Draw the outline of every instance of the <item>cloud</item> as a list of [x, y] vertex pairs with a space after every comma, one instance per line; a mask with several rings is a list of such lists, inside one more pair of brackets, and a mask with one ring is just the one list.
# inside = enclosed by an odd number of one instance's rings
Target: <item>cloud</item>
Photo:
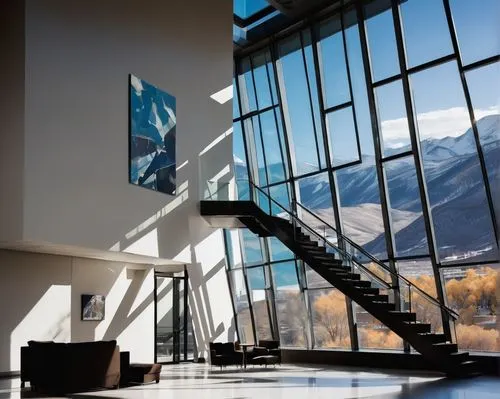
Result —
[[[417, 115], [418, 130], [421, 138], [441, 138], [449, 136], [454, 137], [462, 135], [466, 130], [470, 128], [470, 121], [468, 112], [466, 107], [456, 107], [448, 109], [432, 111], [425, 113], [421, 113]], [[392, 141], [408, 140], [408, 123], [405, 117], [397, 119], [382, 121], [382, 130], [385, 142]], [[499, 114], [500, 112], [496, 105], [487, 109], [474, 109], [476, 121], [488, 115]]]

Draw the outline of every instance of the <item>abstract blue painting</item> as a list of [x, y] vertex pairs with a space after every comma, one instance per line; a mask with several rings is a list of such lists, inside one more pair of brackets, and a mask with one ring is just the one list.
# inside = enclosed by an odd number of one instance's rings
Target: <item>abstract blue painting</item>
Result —
[[175, 97], [159, 89], [134, 75], [130, 75], [129, 87], [130, 93], [130, 107], [129, 176], [131, 183], [174, 196], [176, 188], [176, 101]]

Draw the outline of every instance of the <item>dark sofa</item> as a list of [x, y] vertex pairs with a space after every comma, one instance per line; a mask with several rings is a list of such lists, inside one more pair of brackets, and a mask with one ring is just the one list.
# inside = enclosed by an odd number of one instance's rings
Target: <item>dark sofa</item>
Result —
[[237, 351], [236, 352], [234, 343], [230, 342], [226, 343], [215, 342], [215, 343], [210, 342], [209, 344], [211, 365], [215, 365], [221, 367], [231, 365], [243, 365], [243, 352]]
[[120, 360], [119, 349], [115, 340], [109, 341], [88, 342], [80, 343], [62, 343], [29, 341], [27, 347], [21, 347], [21, 379], [23, 385], [28, 380], [33, 390], [40, 393], [59, 394], [78, 392], [101, 388], [118, 388], [120, 377]]

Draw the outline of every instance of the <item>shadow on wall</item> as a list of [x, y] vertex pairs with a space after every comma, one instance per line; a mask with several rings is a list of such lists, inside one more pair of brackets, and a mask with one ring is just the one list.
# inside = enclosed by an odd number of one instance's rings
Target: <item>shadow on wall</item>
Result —
[[2, 296], [0, 303], [0, 313], [2, 317], [0, 323], [0, 372], [18, 371], [20, 367], [20, 347], [26, 345], [29, 339], [46, 340], [69, 341], [70, 337], [70, 274], [69, 259], [55, 256], [28, 254], [12, 251], [0, 250], [0, 289]]
[[[223, 318], [218, 312], [225, 312], [218, 303], [214, 304], [214, 299], [223, 302], [227, 309], [227, 323], [233, 326], [231, 331], [227, 331], [228, 337], [234, 338], [234, 321], [224, 268], [225, 264], [225, 257], [222, 234], [221, 230], [214, 230], [199, 216], [198, 203], [193, 210], [193, 198], [189, 198], [187, 181], [176, 198], [166, 207], [153, 215], [134, 229], [113, 248], [132, 248], [142, 240], [156, 240], [154, 244], [147, 246], [156, 248], [158, 257], [174, 259], [186, 262], [190, 281], [189, 304], [199, 352], [205, 351], [208, 343], [223, 334], [226, 328]], [[206, 183], [202, 174], [211, 178], [215, 177], [218, 182], [222, 181], [227, 189], [232, 178], [232, 166], [224, 162], [224, 157], [220, 156], [221, 152], [232, 153], [231, 128], [217, 138], [200, 152], [198, 160], [189, 159], [183, 165], [201, 165], [208, 164], [212, 166], [197, 170], [200, 186], [200, 196], [205, 194], [203, 187]], [[210, 281], [218, 274], [221, 279], [217, 298], [210, 298], [208, 287]], [[204, 241], [217, 234], [220, 247], [207, 247], [202, 251], [195, 251], [200, 246], [205, 246]], [[218, 324], [214, 325], [214, 320], [221, 320]]]
[[110, 340], [115, 339], [130, 326], [131, 323], [136, 320], [138, 316], [152, 304], [154, 300], [154, 294], [151, 292], [132, 312], [131, 309], [148, 275], [147, 270], [126, 270], [131, 275], [132, 281], [124, 295], [122, 300], [118, 308], [113, 316], [113, 318], [103, 336], [103, 340]]
[[[189, 197], [189, 186], [187, 180], [177, 186], [177, 192], [176, 197], [165, 206], [126, 233], [124, 237], [113, 245], [109, 250], [118, 251], [122, 251], [142, 254], [152, 256], [160, 256], [159, 251], [159, 243], [157, 237], [151, 237], [150, 234], [156, 232], [158, 227], [168, 220], [169, 225], [176, 214], [181, 215], [185, 214]], [[143, 240], [149, 241], [145, 243], [146, 251], [139, 249]], [[156, 243], [151, 243], [151, 238], [156, 239]], [[183, 165], [188, 164], [186, 161]]]
[[[208, 282], [218, 273], [222, 271], [224, 274], [225, 263], [223, 259], [205, 275], [203, 275], [203, 270], [200, 263], [192, 265], [188, 268], [190, 288], [188, 296], [194, 331], [197, 332], [197, 349], [200, 356], [204, 356], [202, 352], [206, 352], [208, 348], [207, 343], [213, 340], [223, 334], [225, 330], [225, 325], [221, 321], [216, 327], [214, 323], [213, 301], [211, 301], [207, 286]], [[211, 292], [211, 295], [217, 295], [217, 292]]]

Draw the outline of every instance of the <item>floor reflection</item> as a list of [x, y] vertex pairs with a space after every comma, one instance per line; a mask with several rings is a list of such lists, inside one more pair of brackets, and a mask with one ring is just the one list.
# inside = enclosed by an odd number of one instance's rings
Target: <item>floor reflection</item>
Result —
[[[500, 379], [486, 376], [463, 380], [449, 380], [437, 374], [411, 374], [398, 371], [367, 370], [351, 368], [301, 366], [285, 365], [268, 369], [257, 367], [245, 369], [231, 367], [221, 370], [200, 364], [164, 365], [159, 384], [140, 385], [122, 389], [83, 393], [66, 396], [75, 399], [100, 399], [104, 398], [139, 399], [181, 399], [188, 398], [205, 399], [220, 398], [229, 399], [254, 398], [258, 399], [323, 398], [380, 398], [489, 399], [500, 397]], [[12, 399], [42, 397], [33, 394], [27, 389], [21, 390], [19, 378], [0, 379], [0, 399]]]

